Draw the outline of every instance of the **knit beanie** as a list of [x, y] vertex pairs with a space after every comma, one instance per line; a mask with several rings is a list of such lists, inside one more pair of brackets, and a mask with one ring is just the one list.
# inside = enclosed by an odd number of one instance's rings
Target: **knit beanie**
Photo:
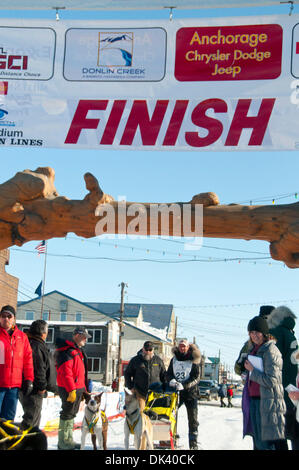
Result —
[[264, 317], [268, 317], [275, 308], [274, 306], [268, 305], [264, 305], [260, 307], [259, 316]]
[[260, 316], [257, 316], [255, 317], [249, 321], [248, 327], [248, 331], [255, 331], [263, 333], [265, 335], [269, 334], [268, 324], [267, 323], [266, 319]]
[[3, 306], [0, 313], [4, 312], [14, 314], [12, 315], [16, 316], [16, 313], [14, 307], [10, 305], [7, 305]]

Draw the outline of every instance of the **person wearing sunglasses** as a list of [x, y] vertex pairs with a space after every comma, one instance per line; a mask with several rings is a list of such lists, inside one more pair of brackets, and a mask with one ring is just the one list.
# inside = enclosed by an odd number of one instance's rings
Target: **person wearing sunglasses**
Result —
[[18, 329], [16, 325], [16, 313], [14, 307], [7, 305], [2, 307], [0, 314], [0, 417], [7, 420], [14, 420], [18, 401], [19, 391], [21, 388], [24, 395], [29, 395], [33, 389], [34, 373], [32, 350], [27, 335]]
[[124, 373], [125, 381], [125, 386], [130, 390], [136, 394], [141, 412], [144, 410], [147, 394], [151, 384], [156, 383], [166, 384], [166, 373], [165, 366], [161, 358], [154, 353], [154, 344], [150, 341], [146, 341], [143, 346], [143, 347], [130, 361]]

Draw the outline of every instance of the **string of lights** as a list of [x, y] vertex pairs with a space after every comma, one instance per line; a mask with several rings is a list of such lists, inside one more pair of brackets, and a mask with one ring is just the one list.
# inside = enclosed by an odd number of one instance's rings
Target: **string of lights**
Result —
[[[260, 257], [234, 258], [224, 258], [200, 257], [197, 255], [193, 255], [187, 259], [174, 260], [172, 259], [163, 259], [141, 258], [134, 259], [132, 258], [123, 258], [103, 256], [83, 256], [68, 254], [63, 254], [47, 252], [47, 256], [63, 258], [67, 258], [81, 260], [89, 260], [94, 261], [101, 260], [132, 263], [137, 262], [147, 262], [165, 264], [192, 263], [196, 262], [207, 263], [232, 262], [237, 261], [238, 263], [245, 262], [253, 263], [255, 264], [260, 263], [264, 260], [269, 260], [272, 258], [269, 256]], [[17, 249], [13, 248], [10, 250], [21, 252], [34, 254], [34, 250]], [[271, 265], [275, 263], [268, 261], [269, 262], [265, 263]], [[179, 257], [188, 255], [177, 254]]]

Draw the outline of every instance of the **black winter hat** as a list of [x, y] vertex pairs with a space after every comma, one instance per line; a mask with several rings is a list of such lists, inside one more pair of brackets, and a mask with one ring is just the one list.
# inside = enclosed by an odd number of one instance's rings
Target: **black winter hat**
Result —
[[267, 323], [266, 319], [260, 316], [257, 316], [255, 317], [249, 321], [248, 327], [248, 331], [255, 331], [263, 333], [265, 335], [269, 334], [268, 324]]
[[274, 306], [268, 305], [264, 305], [260, 307], [259, 316], [264, 317], [268, 317], [275, 308]]
[[3, 306], [0, 313], [4, 312], [11, 313], [15, 316], [16, 316], [16, 312], [13, 306], [9, 305], [4, 305], [6, 306]]

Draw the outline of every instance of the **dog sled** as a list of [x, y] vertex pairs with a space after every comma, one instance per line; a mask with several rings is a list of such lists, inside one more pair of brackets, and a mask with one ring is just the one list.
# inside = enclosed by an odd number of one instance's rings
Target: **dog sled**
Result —
[[147, 397], [144, 412], [150, 419], [153, 429], [153, 443], [155, 449], [170, 449], [175, 450], [178, 445], [177, 425], [178, 403], [178, 392], [170, 387], [163, 391], [161, 384], [152, 384], [147, 395]]

